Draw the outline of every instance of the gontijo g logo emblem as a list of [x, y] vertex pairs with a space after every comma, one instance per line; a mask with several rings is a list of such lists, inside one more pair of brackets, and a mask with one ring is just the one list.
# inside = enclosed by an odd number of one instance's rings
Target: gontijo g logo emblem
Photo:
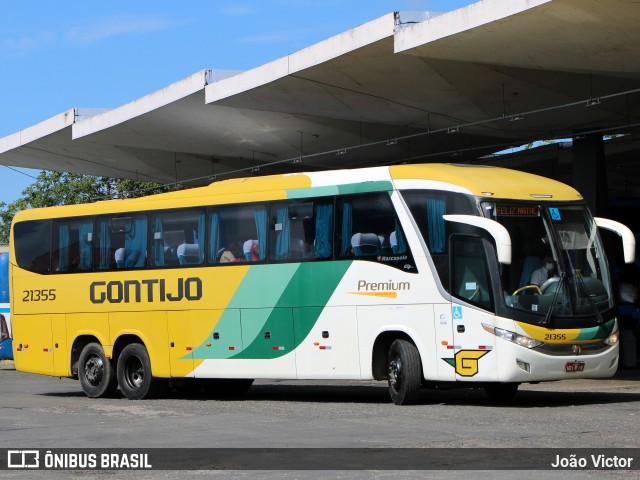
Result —
[[487, 354], [490, 350], [459, 350], [454, 356], [454, 358], [443, 358], [443, 360], [455, 368], [456, 373], [461, 376], [468, 377], [476, 375], [479, 370], [479, 360]]

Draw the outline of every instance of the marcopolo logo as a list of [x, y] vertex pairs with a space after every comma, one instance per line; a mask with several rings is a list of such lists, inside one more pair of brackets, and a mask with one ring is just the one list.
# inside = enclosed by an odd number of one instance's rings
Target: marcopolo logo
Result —
[[110, 303], [139, 303], [146, 302], [151, 303], [156, 301], [163, 302], [175, 302], [183, 300], [192, 301], [200, 300], [202, 296], [202, 280], [197, 277], [179, 278], [170, 282], [165, 279], [127, 280], [123, 281], [95, 281], [90, 286], [90, 301], [95, 304]]

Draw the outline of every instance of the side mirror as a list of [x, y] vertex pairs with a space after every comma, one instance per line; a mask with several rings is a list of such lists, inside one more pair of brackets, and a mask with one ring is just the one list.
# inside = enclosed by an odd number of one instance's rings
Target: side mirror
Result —
[[635, 258], [635, 248], [636, 246], [635, 237], [632, 231], [622, 223], [608, 219], [596, 217], [594, 219], [597, 227], [611, 231], [618, 234], [622, 238], [624, 257], [625, 263], [629, 264], [634, 262]]
[[473, 226], [480, 228], [488, 232], [493, 238], [496, 244], [496, 252], [499, 263], [504, 264], [511, 264], [512, 256], [512, 244], [509, 233], [504, 226], [493, 220], [483, 217], [468, 215], [443, 215], [444, 220]]

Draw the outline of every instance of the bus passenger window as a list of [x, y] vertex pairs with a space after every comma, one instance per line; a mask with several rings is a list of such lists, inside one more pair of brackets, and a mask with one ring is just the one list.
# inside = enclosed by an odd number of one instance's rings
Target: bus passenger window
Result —
[[13, 228], [13, 242], [15, 246], [16, 260], [19, 267], [35, 273], [45, 274], [49, 273], [50, 269], [51, 251], [50, 252], [51, 221], [47, 220], [39, 221], [26, 221], [16, 223]]
[[318, 258], [326, 258], [331, 256], [332, 215], [333, 205], [323, 198], [321, 203], [317, 201], [293, 201], [275, 204], [271, 207], [270, 228], [272, 232], [269, 250], [269, 257], [276, 261], [293, 261], [312, 260]]
[[255, 205], [250, 204], [225, 207], [220, 207], [210, 213], [207, 225], [209, 233], [208, 258], [210, 264], [222, 264], [236, 262], [256, 262], [265, 260], [266, 256], [267, 228], [267, 209], [263, 204]]
[[406, 241], [388, 192], [375, 193], [347, 196], [342, 198], [338, 210], [340, 217], [337, 225], [338, 231], [336, 237], [338, 250], [341, 257], [353, 257], [369, 259], [375, 259], [380, 255], [401, 255], [407, 253]]
[[150, 258], [151, 265], [158, 267], [169, 267], [181, 265], [200, 265], [204, 263], [205, 253], [205, 214], [203, 209], [190, 209], [188, 210], [175, 210], [157, 213], [151, 217], [152, 235]]
[[104, 270], [122, 268], [142, 268], [146, 266], [147, 254], [147, 215], [135, 215], [124, 217], [100, 217], [97, 221], [97, 241], [95, 245], [97, 269]]
[[52, 266], [54, 272], [65, 273], [69, 272], [88, 271], [92, 270], [93, 218], [74, 218], [55, 221], [53, 227], [53, 237]]

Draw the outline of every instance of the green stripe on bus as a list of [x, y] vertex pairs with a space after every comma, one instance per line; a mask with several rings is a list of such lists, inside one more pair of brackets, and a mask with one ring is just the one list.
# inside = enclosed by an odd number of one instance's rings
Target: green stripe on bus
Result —
[[[193, 359], [268, 359], [283, 356], [297, 347], [312, 329], [325, 306], [351, 264], [351, 260], [336, 262], [313, 262], [297, 264], [263, 265], [252, 266], [233, 297], [214, 330], [218, 334], [221, 348], [209, 348], [205, 346], [206, 341], [193, 351]], [[235, 350], [228, 350], [228, 344], [233, 344]]]
[[608, 338], [611, 334], [615, 325], [615, 319], [614, 319], [604, 324], [599, 326], [581, 329], [579, 334], [575, 340], [580, 341], [587, 340], [604, 339]]
[[388, 191], [393, 189], [393, 184], [389, 181], [384, 180], [382, 181], [373, 181], [333, 186], [323, 186], [300, 189], [287, 190], [287, 198], [292, 199], [341, 195], [382, 191]]

